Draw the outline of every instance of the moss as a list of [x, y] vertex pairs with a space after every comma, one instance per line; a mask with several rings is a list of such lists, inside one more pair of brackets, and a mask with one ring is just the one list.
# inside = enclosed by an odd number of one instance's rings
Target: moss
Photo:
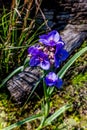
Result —
[[77, 87], [82, 87], [84, 85], [82, 84], [87, 84], [87, 72], [86, 72], [83, 74], [81, 73], [76, 76], [72, 79], [72, 84], [76, 86]]

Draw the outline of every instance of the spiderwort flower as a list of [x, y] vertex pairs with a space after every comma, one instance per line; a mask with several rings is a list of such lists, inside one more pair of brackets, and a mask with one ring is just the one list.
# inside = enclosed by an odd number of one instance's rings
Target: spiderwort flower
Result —
[[62, 41], [60, 36], [58, 32], [55, 30], [54, 30], [50, 32], [46, 35], [46, 34], [39, 36], [40, 40], [39, 38], [39, 42], [40, 42], [46, 45], [47, 46], [54, 46], [62, 44], [60, 45], [64, 46], [64, 42]]
[[47, 70], [50, 68], [50, 63], [47, 55], [43, 53], [43, 51], [38, 48], [40, 47], [36, 46], [37, 47], [33, 46], [28, 49], [28, 53], [31, 55], [30, 62], [30, 66], [40, 66], [42, 69]]
[[43, 35], [42, 35], [38, 38], [40, 38], [39, 41], [40, 42], [43, 44], [44, 44], [45, 48], [44, 47], [43, 51], [48, 53], [48, 56], [50, 61], [53, 66], [54, 63], [56, 68], [59, 67], [60, 63], [65, 60], [68, 56], [68, 52], [67, 51], [63, 49], [65, 44], [62, 40], [62, 39], [59, 34], [56, 30], [54, 30], [50, 32], [46, 35], [47, 34]]
[[61, 88], [62, 84], [63, 83], [61, 79], [59, 79], [57, 75], [53, 72], [48, 72], [50, 73], [46, 75], [45, 80], [46, 85], [51, 86], [56, 86], [57, 88]]

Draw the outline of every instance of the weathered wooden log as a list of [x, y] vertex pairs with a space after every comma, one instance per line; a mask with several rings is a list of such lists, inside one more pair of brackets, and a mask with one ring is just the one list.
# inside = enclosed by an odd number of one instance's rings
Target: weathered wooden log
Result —
[[[48, 18], [48, 25], [52, 28], [56, 28], [58, 30], [64, 29], [67, 24], [77, 25], [86, 24], [87, 26], [87, 1], [85, 0], [50, 0], [50, 2], [47, 1], [49, 0], [43, 0], [42, 6], [42, 10], [46, 18], [47, 20]], [[43, 21], [42, 17], [43, 16], [39, 13], [37, 17], [39, 17], [40, 24]], [[87, 31], [87, 27], [86, 25], [86, 29]]]
[[[13, 76], [13, 78], [8, 81], [7, 84], [8, 90], [10, 91], [12, 100], [16, 103], [20, 105], [25, 102], [27, 98], [31, 92], [31, 91], [40, 78], [42, 74], [41, 71], [42, 70], [38, 67], [33, 68], [35, 67], [27, 67], [24, 71], [20, 73], [15, 76]], [[37, 92], [39, 89], [38, 87]]]
[[[53, 5], [53, 10], [48, 8], [49, 9], [43, 9], [44, 13], [48, 20], [48, 25], [50, 21], [51, 22], [50, 27], [59, 31], [60, 29], [60, 34], [66, 45], [65, 46], [66, 50], [71, 54], [75, 49], [76, 48], [81, 45], [81, 44], [87, 37], [87, 16], [86, 18], [87, 5], [86, 0], [73, 0], [73, 3], [72, 0], [65, 0], [65, 3], [61, 2], [63, 1], [55, 0], [57, 3], [58, 5], [55, 9]], [[39, 78], [40, 78], [42, 74], [40, 68], [35, 68], [27, 67], [24, 71], [15, 76], [7, 82], [7, 87], [10, 93], [12, 98], [17, 104], [21, 104], [26, 101], [27, 98], [34, 86], [37, 82]], [[55, 16], [55, 13], [56, 9], [58, 12], [57, 14], [57, 11]], [[41, 16], [39, 13], [38, 18], [40, 17], [41, 18]], [[56, 8], [59, 7], [58, 10]], [[51, 0], [53, 2], [55, 1], [53, 0], [53, 1]], [[38, 91], [40, 91], [39, 88]], [[41, 20], [43, 19], [39, 19]]]

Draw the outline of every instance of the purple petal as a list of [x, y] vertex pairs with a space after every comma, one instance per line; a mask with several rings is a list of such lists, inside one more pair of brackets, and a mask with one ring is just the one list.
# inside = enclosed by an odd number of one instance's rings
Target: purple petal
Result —
[[60, 60], [57, 58], [55, 58], [55, 67], [58, 68], [60, 67]]
[[61, 59], [62, 61], [66, 60], [69, 55], [69, 53], [65, 50], [63, 49], [61, 50], [59, 55], [61, 55]]
[[58, 79], [57, 75], [53, 72], [51, 72], [47, 75], [46, 75], [45, 79], [46, 85], [51, 86], [55, 86], [56, 83]]
[[59, 40], [60, 38], [59, 33], [56, 31], [54, 30], [50, 32], [46, 35], [43, 35], [39, 36], [40, 40], [39, 38], [39, 42], [41, 42], [46, 45], [49, 46], [55, 46]]
[[40, 42], [46, 45], [49, 45], [49, 41], [48, 43], [47, 39], [39, 39], [39, 43]]
[[56, 42], [54, 40], [50, 40], [49, 42], [49, 46], [54, 47], [52, 46], [56, 46]]
[[59, 90], [63, 84], [63, 83], [62, 79], [58, 79], [57, 84], [56, 82], [56, 86]]
[[56, 60], [58, 60], [62, 61], [66, 60], [66, 59], [69, 55], [69, 54], [66, 50], [62, 49], [61, 50], [57, 50], [55, 54]]
[[42, 34], [44, 35], [39, 36], [39, 39], [47, 39], [47, 35], [46, 34]]
[[65, 60], [66, 60], [69, 55], [69, 54], [66, 50], [57, 48], [54, 58], [55, 62], [55, 66], [56, 68], [59, 67], [61, 62]]
[[63, 42], [59, 42], [56, 46], [56, 52], [54, 53], [56, 53], [61, 50], [64, 46], [62, 43]]
[[47, 36], [46, 34], [39, 36], [39, 42], [44, 43], [42, 44], [48, 45]]
[[39, 57], [40, 57], [46, 60], [47, 59], [48, 61], [48, 55], [41, 51], [39, 53]]
[[59, 33], [55, 30], [54, 30], [49, 33], [48, 34], [48, 41], [55, 40], [53, 41], [58, 42], [60, 38]]
[[32, 46], [28, 49], [28, 53], [34, 56], [40, 51], [34, 46]]
[[56, 45], [56, 46], [61, 45], [61, 47], [64, 47], [65, 43], [62, 41], [58, 41]]
[[30, 60], [30, 64], [29, 62], [30, 66], [37, 66], [40, 62], [40, 60], [36, 57], [32, 57]]
[[42, 62], [41, 61], [39, 65], [42, 69], [47, 70], [50, 68], [50, 62], [45, 60]]

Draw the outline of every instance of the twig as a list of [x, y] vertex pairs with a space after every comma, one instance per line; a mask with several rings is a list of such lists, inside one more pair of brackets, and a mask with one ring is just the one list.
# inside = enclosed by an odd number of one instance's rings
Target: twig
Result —
[[37, 10], [39, 10], [42, 16], [46, 26], [49, 31], [51, 31], [51, 29], [48, 25], [47, 20], [43, 12], [40, 7], [40, 1], [39, 0], [35, 0], [35, 3], [37, 7]]

